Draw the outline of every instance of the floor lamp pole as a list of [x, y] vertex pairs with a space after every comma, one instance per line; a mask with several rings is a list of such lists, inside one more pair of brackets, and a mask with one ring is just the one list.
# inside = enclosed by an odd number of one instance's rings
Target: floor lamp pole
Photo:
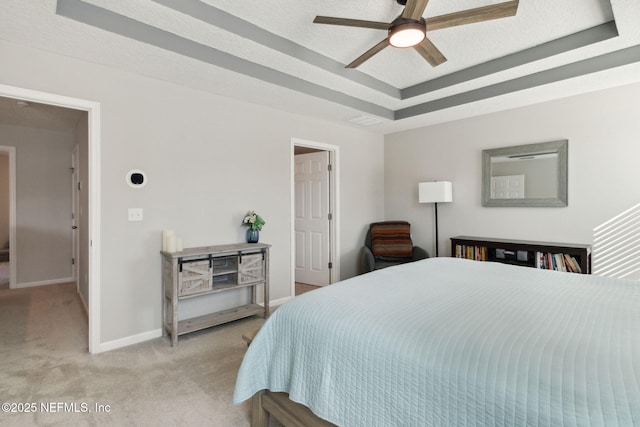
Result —
[[437, 258], [438, 256], [438, 216], [437, 203], [438, 202], [434, 203], [435, 215], [435, 254]]

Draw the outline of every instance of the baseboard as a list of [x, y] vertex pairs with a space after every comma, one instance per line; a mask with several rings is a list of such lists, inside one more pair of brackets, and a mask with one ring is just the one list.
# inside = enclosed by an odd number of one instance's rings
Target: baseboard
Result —
[[88, 317], [89, 310], [88, 309], [88, 305], [84, 298], [83, 294], [78, 290], [77, 289], [77, 294], [78, 294], [81, 301], [83, 305], [85, 313]]
[[[143, 342], [160, 337], [164, 334], [161, 328], [156, 330], [150, 331], [139, 334], [118, 339], [100, 344], [98, 349], [93, 354], [109, 351]], [[272, 309], [285, 303], [293, 299], [293, 297], [286, 297], [279, 299], [270, 301], [270, 308]]]
[[163, 335], [162, 329], [160, 329], [150, 331], [114, 340], [103, 343], [100, 343], [99, 348], [93, 353], [99, 353], [109, 351], [143, 342], [160, 337]]
[[276, 300], [272, 300], [269, 302], [270, 308], [276, 307], [281, 305], [287, 302], [292, 300], [294, 297], [289, 296], [287, 297], [281, 298]]
[[41, 286], [59, 284], [68, 283], [74, 281], [72, 277], [67, 278], [53, 279], [49, 280], [33, 282], [20, 283], [15, 286], [15, 288], [24, 288]]

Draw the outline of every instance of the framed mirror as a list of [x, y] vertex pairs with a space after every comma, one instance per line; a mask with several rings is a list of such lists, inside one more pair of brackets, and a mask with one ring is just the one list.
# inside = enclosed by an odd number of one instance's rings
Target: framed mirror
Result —
[[482, 157], [482, 206], [493, 207], [563, 207], [568, 205], [568, 193], [567, 189], [568, 139], [548, 142], [483, 150]]

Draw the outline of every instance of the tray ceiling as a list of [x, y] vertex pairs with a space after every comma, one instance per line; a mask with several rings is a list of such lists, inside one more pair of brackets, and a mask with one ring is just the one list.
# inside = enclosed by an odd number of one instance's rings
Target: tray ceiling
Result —
[[[388, 47], [356, 69], [343, 68], [386, 36], [386, 31], [311, 23], [316, 15], [390, 22], [403, 10], [394, 0], [370, 0], [306, 2], [286, 0], [257, 1], [211, 0], [6, 0], [0, 6], [0, 38], [29, 45], [239, 99], [326, 119], [372, 123], [366, 129], [386, 133], [561, 97], [640, 80], [640, 3], [634, 0], [579, 0], [549, 0], [520, 0], [517, 16], [427, 32], [428, 36], [448, 60], [434, 69], [414, 50]], [[424, 18], [503, 2], [505, 0], [429, 0]]]

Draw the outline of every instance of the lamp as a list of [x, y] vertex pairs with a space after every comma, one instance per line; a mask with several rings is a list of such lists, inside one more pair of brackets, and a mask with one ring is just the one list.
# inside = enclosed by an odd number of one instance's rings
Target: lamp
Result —
[[416, 46], [424, 40], [426, 36], [424, 25], [417, 21], [402, 21], [397, 24], [392, 26], [389, 30], [389, 43], [395, 47], [409, 47]]
[[434, 203], [435, 213], [435, 238], [436, 258], [438, 255], [438, 226], [437, 203], [448, 202], [452, 202], [452, 183], [447, 181], [435, 181], [433, 182], [427, 182], [419, 183], [419, 203]]

